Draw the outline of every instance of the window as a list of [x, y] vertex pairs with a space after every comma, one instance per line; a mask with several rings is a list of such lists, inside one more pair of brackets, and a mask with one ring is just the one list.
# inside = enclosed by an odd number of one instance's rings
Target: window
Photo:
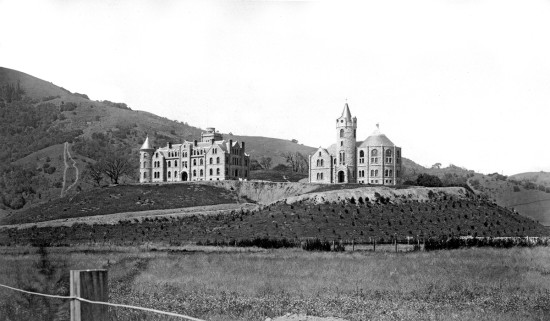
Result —
[[375, 170], [375, 175], [373, 176], [378, 176], [379, 172], [378, 170]]
[[354, 129], [354, 138], [356, 138], [356, 129]]
[[199, 160], [201, 166], [202, 164], [203, 166], [203, 159], [202, 158]]
[[174, 167], [175, 167], [179, 166], [177, 165], [177, 161], [174, 161]]
[[339, 142], [341, 143], [341, 146], [343, 146], [343, 141]]
[[375, 176], [374, 171], [375, 170], [371, 170], [371, 172], [370, 176]]
[[196, 159], [193, 159], [193, 166], [194, 166], [198, 165], [196, 163]]
[[386, 157], [391, 157], [392, 155], [391, 150], [387, 149], [389, 150], [386, 150], [385, 154], [386, 152]]
[[177, 178], [178, 177], [177, 173], [179, 172], [175, 171], [174, 172], [174, 178]]
[[377, 156], [378, 154], [378, 150], [377, 149], [373, 149], [372, 151], [371, 149], [371, 156]]
[[211, 167], [209, 170], [209, 175], [212, 176], [213, 174], [213, 170]]
[[166, 166], [171, 167], [171, 161], [168, 161], [168, 165]]
[[324, 166], [324, 161], [325, 160], [321, 159], [321, 167]]
[[362, 149], [359, 154], [360, 157], [364, 157], [364, 152]]
[[344, 129], [340, 129], [340, 138], [343, 138], [344, 136]]
[[320, 167], [320, 159], [318, 159], [317, 162], [317, 167]]
[[220, 163], [220, 159], [218, 156], [216, 159], [216, 164], [219, 164]]
[[193, 170], [193, 176], [196, 177], [196, 170]]
[[213, 158], [210, 158], [209, 160], [209, 164], [213, 164]]
[[335, 157], [333, 161], [333, 162], [335, 166], [337, 161]]
[[321, 157], [321, 153], [320, 151], [318, 156]]
[[392, 162], [392, 157], [386, 157], [386, 163], [387, 163], [391, 164]]
[[216, 175], [220, 175], [220, 168], [217, 168], [216, 173]]
[[202, 169], [200, 171], [200, 176], [202, 177], [204, 173]]
[[158, 158], [158, 151], [155, 155], [156, 158]]
[[168, 178], [171, 178], [171, 173], [172, 172], [168, 171]]
[[345, 164], [345, 153], [344, 151], [340, 151], [340, 164], [346, 165]]
[[143, 174], [143, 178], [146, 178], [148, 176], [146, 174], [148, 173], [144, 172]]

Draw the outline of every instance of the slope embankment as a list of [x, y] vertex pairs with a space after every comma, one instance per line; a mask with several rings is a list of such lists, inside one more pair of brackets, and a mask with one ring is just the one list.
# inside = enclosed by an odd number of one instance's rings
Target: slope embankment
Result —
[[371, 186], [355, 187], [359, 185], [353, 185], [348, 188], [342, 188], [334, 190], [324, 190], [327, 185], [292, 182], [245, 181], [244, 181], [218, 181], [214, 182], [203, 182], [206, 184], [224, 188], [234, 192], [241, 197], [250, 199], [264, 205], [268, 205], [282, 201], [288, 204], [304, 201], [310, 201], [317, 204], [326, 202], [355, 201], [372, 202], [383, 198], [391, 202], [398, 203], [405, 201], [426, 201], [444, 199], [447, 197], [452, 197], [456, 199], [466, 199], [471, 197], [468, 191], [461, 187], [441, 187], [437, 188], [421, 187], [413, 187], [401, 189], [381, 186], [375, 187]]

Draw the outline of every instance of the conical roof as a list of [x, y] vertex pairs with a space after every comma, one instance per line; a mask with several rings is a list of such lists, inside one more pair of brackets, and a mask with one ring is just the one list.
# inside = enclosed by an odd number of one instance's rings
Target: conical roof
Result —
[[341, 118], [344, 117], [346, 119], [347, 119], [351, 120], [352, 116], [351, 117], [351, 113], [349, 109], [348, 103], [346, 103], [344, 107], [344, 109], [342, 113]]
[[145, 141], [140, 149], [140, 150], [144, 150], [153, 149], [150, 144], [148, 136], [147, 136]]
[[381, 146], [392, 147], [396, 145], [384, 134], [380, 131], [378, 124], [377, 125], [377, 129], [360, 145], [360, 147], [377, 146]]

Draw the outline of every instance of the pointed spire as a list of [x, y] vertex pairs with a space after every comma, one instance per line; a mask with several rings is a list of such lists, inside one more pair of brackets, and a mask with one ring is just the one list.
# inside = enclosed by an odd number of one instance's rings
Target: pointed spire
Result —
[[152, 149], [151, 145], [150, 144], [148, 136], [147, 136], [145, 141], [140, 149], [141, 150], [145, 150]]
[[344, 107], [344, 111], [343, 109], [342, 116], [340, 117], [345, 117], [345, 119], [351, 120], [352, 116], [351, 118], [351, 113], [349, 109], [349, 108], [347, 101]]

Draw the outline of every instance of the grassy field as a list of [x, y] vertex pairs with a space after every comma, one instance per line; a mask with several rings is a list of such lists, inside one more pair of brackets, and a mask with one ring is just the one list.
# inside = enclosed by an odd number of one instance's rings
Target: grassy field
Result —
[[[355, 252], [351, 253], [310, 253], [299, 250], [283, 250], [230, 253], [223, 252], [174, 254], [155, 252], [140, 252], [137, 248], [94, 249], [51, 249], [51, 253], [39, 255], [36, 249], [22, 248], [2, 248], [0, 259], [0, 283], [27, 289], [60, 294], [68, 294], [68, 273], [69, 269], [104, 268], [109, 269], [110, 301], [177, 312], [209, 320], [260, 320], [289, 313], [302, 313], [319, 316], [336, 316], [351, 320], [546, 320], [550, 317], [550, 253], [547, 248], [479, 249], [428, 252], [394, 253]], [[20, 320], [24, 319], [67, 320], [67, 304], [57, 300], [34, 298], [0, 289], [0, 319]], [[153, 315], [115, 308], [112, 320], [167, 320]]]

